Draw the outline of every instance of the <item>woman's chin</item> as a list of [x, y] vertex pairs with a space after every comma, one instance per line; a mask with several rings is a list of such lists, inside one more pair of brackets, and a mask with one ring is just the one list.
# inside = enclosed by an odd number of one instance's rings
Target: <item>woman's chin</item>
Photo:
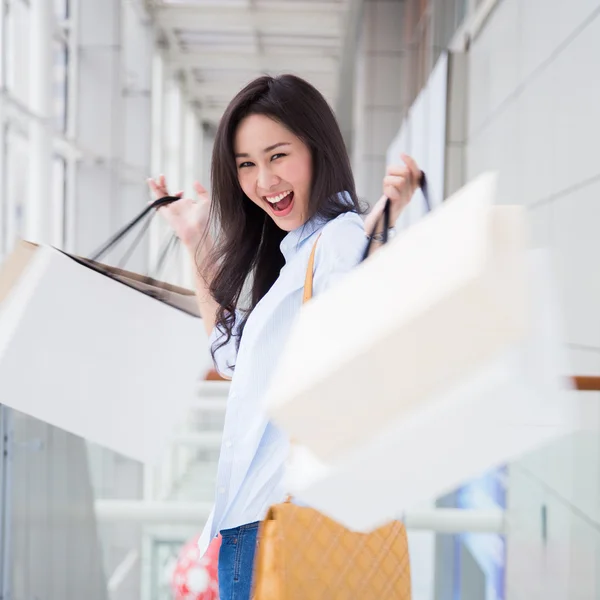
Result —
[[269, 214], [279, 228], [285, 231], [292, 231], [302, 226], [307, 220], [303, 217], [303, 211], [298, 210], [298, 206], [292, 206], [290, 211], [284, 211], [280, 214], [273, 210], [268, 210]]

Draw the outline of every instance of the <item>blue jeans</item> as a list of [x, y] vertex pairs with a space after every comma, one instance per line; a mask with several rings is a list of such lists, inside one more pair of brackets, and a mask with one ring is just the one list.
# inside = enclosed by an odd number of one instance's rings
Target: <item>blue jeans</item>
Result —
[[222, 540], [219, 555], [218, 569], [219, 587], [219, 600], [250, 600], [252, 590], [254, 561], [257, 543], [259, 521], [230, 529], [221, 531]]

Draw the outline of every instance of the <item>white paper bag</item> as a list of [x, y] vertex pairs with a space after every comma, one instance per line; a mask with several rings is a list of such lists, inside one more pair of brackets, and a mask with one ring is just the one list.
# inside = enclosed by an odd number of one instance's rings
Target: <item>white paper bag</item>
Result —
[[463, 189], [451, 200], [364, 263], [337, 286], [309, 303], [303, 310], [284, 353], [266, 403], [270, 416], [298, 442], [288, 472], [288, 490], [300, 501], [326, 513], [349, 528], [366, 531], [401, 515], [402, 511], [439, 496], [492, 467], [508, 461], [579, 426], [572, 401], [565, 392], [567, 367], [562, 355], [548, 267], [548, 256], [531, 254], [527, 249], [524, 212], [516, 207], [493, 206], [494, 178], [486, 175]]
[[206, 338], [192, 292], [161, 284], [152, 285], [137, 275], [74, 257], [53, 248], [21, 242], [0, 271], [0, 397], [3, 404], [137, 460], [151, 463], [159, 458], [176, 424], [181, 421], [194, 397], [197, 382], [208, 369], [210, 364]]
[[[569, 381], [564, 375], [569, 372], [566, 359], [561, 349], [556, 312], [552, 304], [553, 292], [549, 283], [549, 257], [540, 250], [530, 256], [533, 328], [525, 341], [513, 345], [466, 376], [445, 392], [430, 399], [408, 417], [396, 417], [375, 436], [363, 441], [337, 459], [328, 463], [320, 460], [306, 447], [295, 450], [288, 475], [288, 489], [299, 501], [320, 510], [352, 529], [368, 531], [393, 518], [400, 518], [405, 510], [442, 495], [493, 467], [508, 462], [533, 449], [580, 427], [577, 407], [569, 393]], [[399, 367], [395, 377], [403, 377]]]
[[524, 210], [513, 206], [493, 207], [495, 176], [485, 175], [466, 187], [446, 203], [364, 262], [332, 289], [307, 303], [293, 328], [265, 401], [272, 420], [324, 460], [332, 459], [383, 429], [393, 417], [408, 416], [425, 403], [527, 335], [526, 282]]

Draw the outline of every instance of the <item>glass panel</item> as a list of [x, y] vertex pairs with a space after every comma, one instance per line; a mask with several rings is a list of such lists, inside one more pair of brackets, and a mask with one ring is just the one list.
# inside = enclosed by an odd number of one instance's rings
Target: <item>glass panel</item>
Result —
[[[455, 536], [455, 545], [454, 568], [457, 575], [454, 584], [455, 593], [460, 595], [461, 600], [469, 600], [467, 590], [477, 589], [477, 596], [472, 596], [486, 600], [502, 600], [506, 597], [504, 593], [506, 570], [506, 537], [496, 533], [464, 533]], [[507, 509], [508, 472], [506, 466], [493, 470], [459, 488], [456, 493], [456, 507], [463, 509]]]
[[54, 8], [57, 19], [62, 20], [68, 18], [69, 14], [69, 0], [54, 0]]
[[0, 260], [5, 256], [8, 250], [8, 205], [7, 201], [8, 195], [8, 183], [5, 175], [7, 172], [7, 155], [8, 127], [2, 122], [0, 122], [0, 187]]
[[60, 229], [59, 233], [55, 238], [61, 241], [61, 247], [65, 247], [66, 218], [67, 214], [66, 205], [66, 174], [67, 164], [64, 158], [59, 156], [54, 156], [52, 166], [53, 171], [52, 174], [52, 194], [53, 206], [57, 208], [54, 212], [57, 217], [57, 225]]
[[[0, 409], [0, 423], [10, 434], [11, 471], [5, 474], [6, 498], [0, 498], [7, 506], [8, 530], [2, 541], [7, 545], [10, 598], [47, 598], [51, 600], [70, 598], [104, 598], [108, 587], [111, 600], [170, 600], [172, 577], [181, 548], [200, 534], [204, 524], [202, 516], [184, 523], [175, 511], [157, 516], [142, 510], [143, 518], [133, 517], [122, 501], [135, 503], [150, 500], [160, 507], [164, 502], [207, 503], [213, 498], [219, 432], [222, 427], [228, 383], [219, 383], [204, 390], [162, 463], [153, 469], [14, 410]], [[197, 436], [203, 434], [217, 433], [213, 440]]]
[[144, 519], [134, 520], [120, 513], [118, 507], [111, 510], [117, 500], [150, 501], [156, 506], [166, 506], [166, 502], [207, 504], [213, 501], [221, 430], [224, 423], [225, 399], [229, 385], [225, 382], [211, 382], [200, 389], [197, 402], [175, 435], [173, 444], [156, 467], [145, 467], [136, 462], [93, 444], [87, 444], [89, 472], [94, 498], [106, 509], [97, 513], [99, 542], [102, 549], [103, 564], [112, 597], [117, 599], [168, 600], [172, 598], [171, 586], [173, 571], [181, 548], [201, 533], [204, 523], [201, 517], [191, 522], [181, 522], [176, 513], [171, 517], [168, 510], [160, 517], [149, 515]]
[[11, 433], [12, 442], [9, 446], [10, 468], [5, 481], [7, 505], [6, 568], [4, 584], [7, 598], [21, 599], [46, 598], [50, 600], [73, 598], [106, 598], [106, 583], [100, 556], [92, 496], [83, 440], [73, 435], [16, 411], [4, 409], [2, 413], [3, 424]]
[[6, 196], [5, 200], [6, 208], [6, 243], [7, 251], [11, 250], [18, 237], [24, 234], [26, 222], [26, 200], [28, 192], [28, 179], [29, 167], [28, 144], [26, 138], [12, 127], [8, 127], [6, 142]]
[[8, 89], [17, 99], [26, 104], [28, 103], [29, 85], [29, 5], [19, 0], [12, 0], [8, 5], [7, 11], [6, 30], [6, 72]]
[[66, 131], [67, 125], [68, 74], [68, 45], [62, 41], [54, 41], [54, 53], [53, 90], [53, 112], [56, 128], [62, 132]]

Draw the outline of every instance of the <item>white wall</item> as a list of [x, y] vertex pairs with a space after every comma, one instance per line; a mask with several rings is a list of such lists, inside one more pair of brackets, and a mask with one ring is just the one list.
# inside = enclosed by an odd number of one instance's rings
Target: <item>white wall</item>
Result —
[[[600, 0], [572, 0], [568, 2], [541, 0], [502, 0], [469, 50], [468, 139], [466, 173], [468, 179], [489, 168], [500, 169], [500, 203], [521, 203], [529, 208], [534, 244], [552, 247], [566, 323], [565, 338], [576, 373], [600, 374], [600, 160], [598, 141], [600, 137]], [[508, 546], [507, 597], [513, 600], [591, 599], [600, 597], [600, 394], [574, 393], [573, 401], [582, 401], [589, 429], [524, 458], [511, 468], [509, 505], [512, 517]], [[541, 514], [544, 505], [548, 514], [547, 542], [543, 540]]]
[[358, 196], [371, 205], [379, 199], [382, 193], [382, 180], [385, 174], [387, 148], [398, 130], [403, 114], [407, 108], [405, 99], [406, 91], [405, 53], [403, 49], [402, 28], [404, 4], [393, 0], [368, 0], [365, 5], [358, 49], [356, 81], [354, 104], [354, 144], [352, 156]]
[[[448, 55], [443, 53], [436, 64], [426, 85], [420, 93], [408, 112], [396, 136], [387, 150], [387, 162], [391, 164], [394, 160], [399, 163], [401, 152], [413, 157], [421, 169], [426, 173], [432, 209], [444, 200], [446, 140], [446, 116], [448, 69]], [[407, 227], [419, 220], [427, 211], [426, 203], [419, 190], [401, 215], [397, 224], [398, 228]]]

